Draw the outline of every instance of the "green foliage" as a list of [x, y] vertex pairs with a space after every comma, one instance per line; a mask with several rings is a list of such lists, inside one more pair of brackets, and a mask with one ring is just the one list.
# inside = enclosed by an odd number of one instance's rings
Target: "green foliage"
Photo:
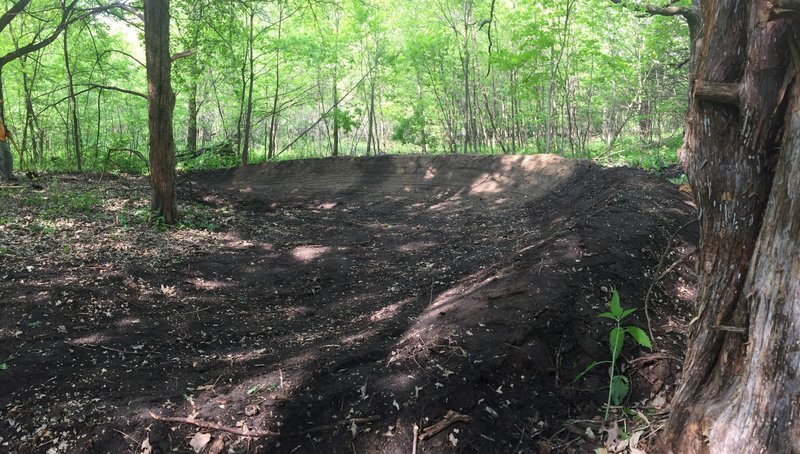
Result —
[[652, 349], [652, 343], [646, 332], [637, 326], [621, 326], [622, 321], [635, 311], [635, 308], [623, 309], [618, 292], [613, 289], [609, 305], [609, 311], [600, 313], [597, 317], [609, 319], [616, 323], [609, 333], [610, 360], [604, 361], [592, 361], [572, 382], [576, 382], [597, 366], [603, 364], [609, 364], [609, 388], [605, 414], [607, 420], [612, 403], [617, 406], [621, 404], [630, 391], [630, 379], [624, 375], [617, 373], [617, 363], [624, 346], [625, 339], [629, 337], [640, 346]]
[[675, 178], [670, 178], [669, 181], [673, 184], [678, 186], [689, 183], [688, 182], [688, 178], [685, 174], [681, 174], [679, 177]]
[[6, 370], [10, 367], [9, 364], [14, 358], [14, 356], [13, 355], [9, 355], [1, 362], [0, 363], [0, 371], [2, 371]]
[[180, 229], [213, 231], [218, 229], [219, 225], [215, 220], [212, 212], [201, 205], [194, 205], [189, 207], [181, 212], [181, 218], [176, 226]]
[[[342, 154], [365, 154], [371, 113], [381, 152], [438, 152], [463, 152], [465, 135], [471, 130], [469, 152], [553, 153], [593, 159], [608, 165], [631, 165], [656, 171], [674, 162], [686, 111], [688, 36], [686, 23], [676, 18], [639, 17], [624, 8], [597, 0], [514, 2], [423, 0], [410, 2], [339, 0], [335, 2], [233, 2], [174, 0], [171, 7], [173, 48], [194, 50], [192, 55], [174, 61], [172, 77], [176, 97], [174, 129], [180, 169], [208, 169], [240, 165], [244, 137], [249, 137], [252, 158], [261, 160], [272, 136], [279, 151], [292, 141], [290, 148], [273, 159], [329, 156], [334, 124], [339, 125]], [[147, 85], [139, 19], [129, 12], [116, 10], [114, 15], [73, 21], [67, 30], [83, 171], [148, 173], [148, 133], [146, 99], [123, 91], [143, 94]], [[60, 39], [38, 52], [13, 61], [4, 66], [5, 117], [27, 158], [26, 167], [69, 173], [78, 168], [71, 107], [64, 79], [65, 61]], [[0, 36], [0, 55], [22, 47], [31, 36], [48, 36], [60, 16], [57, 1], [36, 0], [15, 17]], [[191, 121], [196, 121], [197, 146], [230, 144], [229, 152], [185, 156]]]

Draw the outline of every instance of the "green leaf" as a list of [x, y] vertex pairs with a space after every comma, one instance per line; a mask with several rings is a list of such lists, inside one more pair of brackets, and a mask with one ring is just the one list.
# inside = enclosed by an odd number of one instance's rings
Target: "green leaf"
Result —
[[8, 363], [12, 361], [15, 358], [13, 357], [15, 356], [11, 355], [4, 360], [0, 364], [0, 370], [6, 370], [10, 367]]
[[638, 344], [647, 348], [652, 349], [652, 344], [650, 339], [646, 332], [642, 329], [638, 327], [634, 326], [630, 326], [625, 329], [630, 335]]
[[580, 380], [584, 375], [590, 371], [595, 367], [601, 364], [610, 363], [610, 361], [594, 361], [588, 365], [585, 369], [574, 378], [572, 382], [573, 384]]
[[610, 396], [612, 401], [615, 405], [619, 405], [627, 395], [629, 391], [629, 379], [622, 375], [616, 375], [612, 377], [610, 384]]
[[624, 319], [625, 318], [632, 313], [636, 311], [636, 308], [630, 308], [625, 310], [620, 318], [620, 320]]
[[597, 315], [597, 317], [599, 317], [611, 319], [616, 321], [617, 319], [617, 317], [613, 314], [609, 312], [604, 312]]
[[611, 330], [609, 343], [612, 356], [612, 361], [616, 361], [623, 347], [624, 341], [625, 329], [618, 327], [616, 327]]
[[618, 319], [622, 317], [623, 311], [620, 302], [620, 298], [618, 292], [615, 290], [613, 290], [611, 299], [610, 304], [610, 312], [615, 315]]
[[257, 393], [263, 390], [264, 389], [263, 385], [259, 384], [257, 384], [248, 389], [246, 393], [249, 395], [252, 395]]

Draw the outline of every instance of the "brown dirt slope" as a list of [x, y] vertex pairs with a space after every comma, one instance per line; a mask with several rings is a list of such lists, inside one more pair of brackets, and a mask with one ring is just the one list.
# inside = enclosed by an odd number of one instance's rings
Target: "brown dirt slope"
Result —
[[[419, 453], [589, 451], [599, 444], [580, 436], [605, 403], [605, 372], [600, 368], [573, 385], [572, 380], [589, 362], [607, 358], [609, 323], [594, 316], [605, 307], [610, 287], [618, 288], [624, 306], [639, 308], [630, 322], [646, 327], [642, 305], [663, 251], [662, 271], [694, 247], [696, 229], [690, 225], [670, 244], [671, 235], [695, 216], [690, 201], [665, 180], [638, 170], [601, 168], [588, 162], [549, 156], [386, 156], [290, 162], [187, 175], [181, 183], [181, 197], [211, 212], [220, 227], [212, 232], [183, 229], [154, 234], [145, 227], [91, 226], [98, 248], [49, 255], [39, 262], [15, 246], [14, 237], [31, 233], [5, 225], [0, 288], [0, 355], [15, 355], [0, 375], [0, 452], [140, 452], [149, 445], [152, 452], [193, 452], [189, 442], [199, 431], [212, 435], [203, 453], [223, 446], [231, 452], [411, 452], [415, 444]], [[649, 414], [654, 421], [674, 387], [693, 290], [690, 257], [659, 281], [649, 303], [656, 344], [656, 354], [628, 345], [623, 355], [633, 391], [625, 405]], [[166, 417], [191, 417], [236, 429], [270, 431], [276, 436], [250, 438], [184, 423], [153, 420], [150, 413]], [[450, 410], [469, 417], [422, 441], [413, 442], [414, 425], [423, 430], [441, 421]], [[145, 190], [142, 179], [104, 182], [128, 194]], [[74, 222], [41, 235], [86, 232]]]

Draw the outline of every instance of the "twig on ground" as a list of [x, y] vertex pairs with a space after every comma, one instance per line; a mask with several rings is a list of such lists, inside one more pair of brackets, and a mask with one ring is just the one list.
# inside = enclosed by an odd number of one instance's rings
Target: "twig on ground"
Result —
[[682, 256], [671, 265], [663, 272], [659, 275], [658, 280], [660, 280], [667, 276], [671, 272], [680, 264], [684, 261], [698, 252], [697, 247], [691, 251], [687, 253]]
[[417, 450], [418, 437], [419, 427], [415, 422], [413, 425], [413, 437], [412, 454], [416, 454]]
[[682, 360], [681, 359], [672, 355], [665, 354], [659, 353], [655, 353], [627, 360], [628, 364], [635, 365], [641, 363], [653, 362], [662, 359], [667, 359], [675, 361], [681, 364]]
[[266, 430], [250, 430], [246, 431], [241, 429], [226, 426], [212, 422], [193, 418], [177, 417], [163, 417], [150, 412], [150, 417], [158, 421], [167, 422], [172, 422], [192, 425], [207, 429], [222, 431], [241, 436], [255, 438], [274, 437], [280, 435], [279, 433]]
[[114, 431], [129, 439], [135, 443], [136, 443], [137, 446], [141, 446], [142, 442], [139, 441], [132, 437], [126, 433], [117, 429], [114, 429]]
[[650, 339], [655, 347], [655, 338], [652, 331], [651, 320], [649, 313], [649, 300], [652, 292], [656, 284], [664, 277], [659, 273], [669, 252], [672, 248], [672, 243], [680, 232], [693, 223], [697, 222], [697, 218], [690, 221], [684, 224], [675, 231], [670, 238], [665, 249], [660, 258], [657, 266], [655, 270], [656, 277], [652, 280], [647, 292], [644, 303], [644, 310]]
[[424, 429], [421, 434], [417, 437], [422, 441], [434, 436], [456, 422], [462, 422], [469, 423], [473, 420], [470, 416], [459, 414], [452, 410], [449, 410], [442, 420]]
[[354, 423], [359, 424], [378, 421], [381, 417], [377, 415], [373, 415], [373, 416], [357, 418], [351, 418], [340, 421], [333, 424], [319, 426], [315, 427], [305, 430], [297, 432], [291, 435], [306, 435], [311, 433], [320, 432], [336, 429], [343, 426], [352, 424]]

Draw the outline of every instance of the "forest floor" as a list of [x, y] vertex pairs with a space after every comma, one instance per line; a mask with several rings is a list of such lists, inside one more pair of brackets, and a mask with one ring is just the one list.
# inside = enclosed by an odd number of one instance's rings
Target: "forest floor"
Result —
[[[651, 452], [679, 376], [694, 294], [695, 209], [690, 198], [661, 176], [627, 168], [602, 168], [585, 161], [546, 156], [381, 156], [267, 164], [232, 170], [181, 175], [179, 188], [183, 224], [169, 229], [146, 225], [149, 191], [146, 177], [48, 175], [39, 182], [45, 189], [0, 187], [0, 452], [63, 453], [267, 452], [272, 453], [534, 453], [591, 452], [596, 448]], [[606, 309], [612, 287], [619, 291], [623, 306], [638, 308], [625, 322], [648, 329], [644, 303], [652, 286], [647, 305], [655, 343], [652, 351], [628, 343], [621, 356], [622, 369], [631, 382], [631, 395], [602, 423], [608, 383], [608, 368], [602, 365], [573, 383], [590, 362], [608, 359], [611, 322], [596, 315]]]

